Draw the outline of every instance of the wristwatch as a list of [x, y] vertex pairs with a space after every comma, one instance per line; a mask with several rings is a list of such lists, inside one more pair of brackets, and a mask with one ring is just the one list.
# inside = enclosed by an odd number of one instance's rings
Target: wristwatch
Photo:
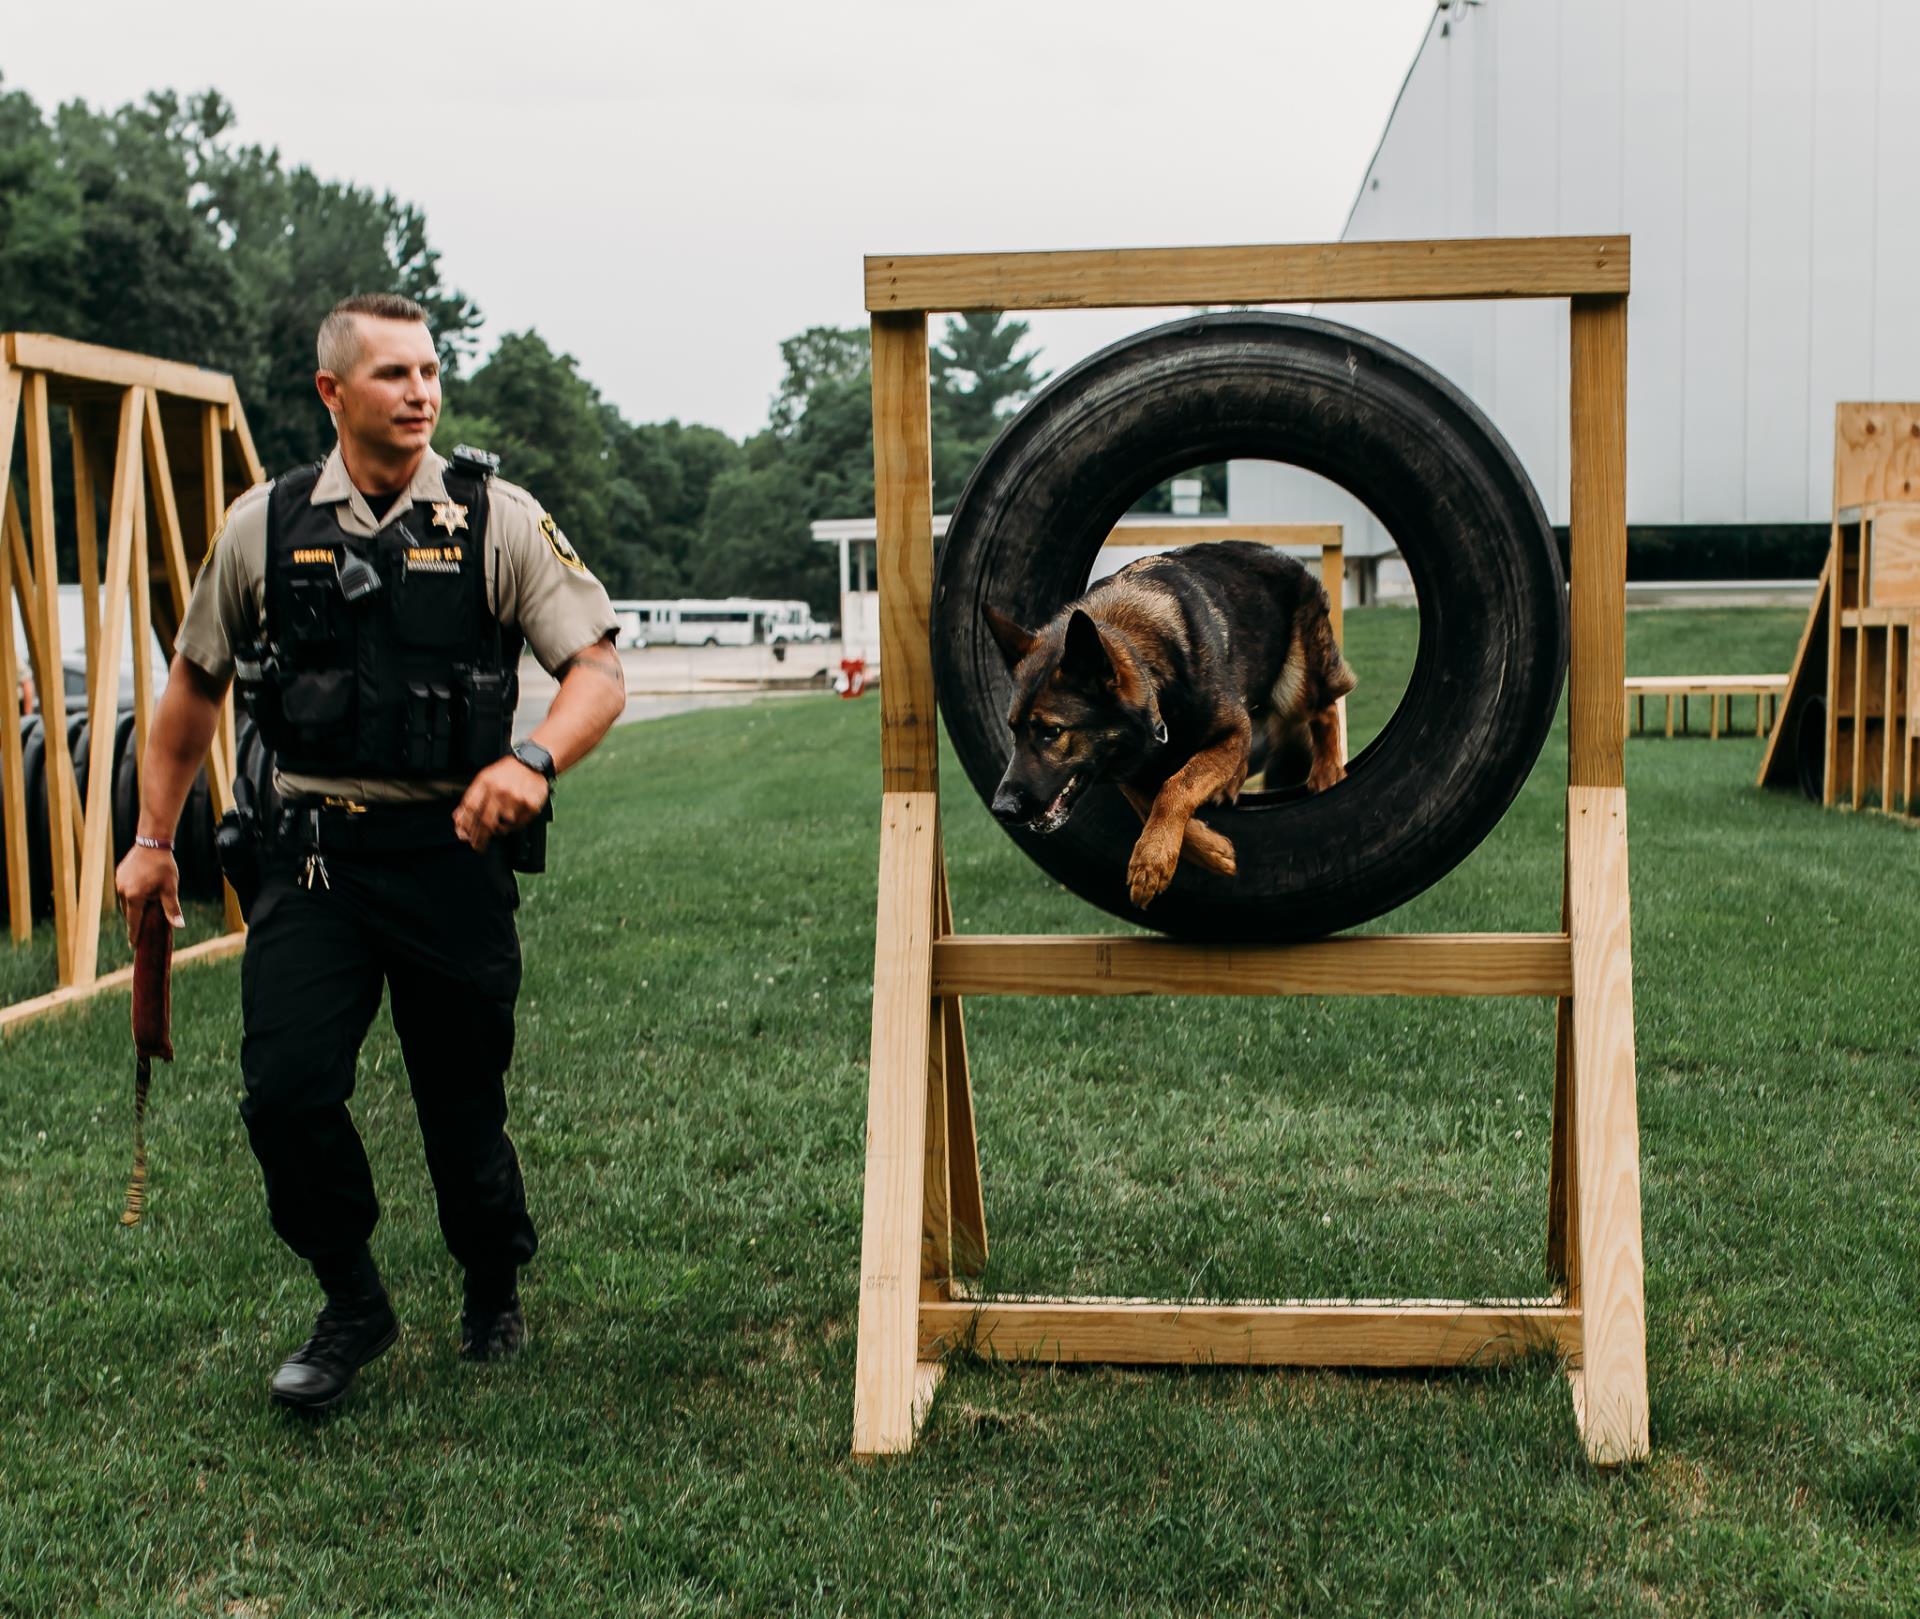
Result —
[[550, 785], [557, 775], [554, 759], [549, 751], [529, 738], [514, 744], [510, 751], [512, 756], [528, 768], [542, 775]]

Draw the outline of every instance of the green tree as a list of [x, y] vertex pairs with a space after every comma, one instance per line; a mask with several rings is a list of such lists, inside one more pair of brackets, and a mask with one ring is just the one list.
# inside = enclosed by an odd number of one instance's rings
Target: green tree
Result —
[[1031, 331], [1027, 322], [1008, 319], [1003, 312], [975, 310], [947, 319], [941, 341], [933, 347], [931, 357], [932, 380], [946, 430], [984, 449], [1005, 419], [1044, 381], [1048, 373], [1036, 370], [1038, 351], [1018, 352]]
[[529, 488], [555, 515], [587, 563], [615, 595], [672, 596], [684, 592], [702, 544], [702, 523], [714, 485], [745, 459], [741, 447], [717, 430], [671, 422], [638, 426], [626, 422], [581, 374], [575, 357], [557, 353], [534, 330], [502, 337], [483, 366], [450, 385], [435, 445], [444, 453], [462, 439], [501, 455], [503, 475]]
[[702, 524], [711, 489], [718, 477], [744, 463], [742, 447], [716, 428], [683, 425], [677, 419], [658, 424], [632, 425], [618, 419], [616, 412], [610, 421], [611, 457], [617, 478], [624, 480], [646, 504], [645, 542], [638, 547], [626, 588], [641, 597], [672, 596], [686, 589], [691, 564], [701, 548]]
[[235, 375], [262, 458], [271, 469], [315, 457], [331, 444], [331, 429], [312, 389], [314, 335], [327, 308], [350, 291], [391, 290], [410, 295], [427, 307], [445, 358], [456, 371], [480, 317], [467, 298], [445, 287], [421, 211], [390, 196], [319, 179], [309, 169], [284, 170], [277, 153], [232, 140], [233, 109], [216, 92], [186, 97], [162, 91], [110, 112], [71, 102], [48, 119], [22, 92], [0, 93], [0, 304], [8, 324], [202, 365]]
[[778, 458], [764, 465], [740, 467], [722, 474], [714, 481], [705, 517], [705, 541], [692, 571], [691, 586], [697, 594], [743, 594], [784, 599], [801, 598], [823, 607], [830, 593], [825, 547], [812, 543], [808, 527], [810, 513], [805, 476], [797, 466]]
[[448, 381], [457, 379], [481, 317], [471, 301], [441, 282], [439, 257], [429, 244], [424, 214], [393, 196], [322, 180], [305, 167], [284, 172], [275, 153], [252, 147], [217, 153], [208, 184], [216, 218], [240, 280], [253, 342], [232, 364], [252, 412], [263, 418], [255, 436], [268, 467], [315, 458], [331, 446], [334, 433], [313, 387], [315, 334], [327, 311], [342, 297], [361, 291], [394, 291], [412, 298], [426, 309]]
[[61, 165], [58, 144], [32, 99], [21, 92], [0, 90], [0, 305], [5, 325], [16, 329], [60, 331], [69, 307], [69, 292], [83, 272], [82, 194], [76, 178]]
[[451, 392], [451, 415], [443, 415], [435, 446], [445, 453], [463, 418], [482, 418], [491, 431], [484, 447], [501, 457], [503, 476], [529, 489], [552, 512], [588, 565], [606, 577], [619, 578], [626, 535], [614, 533], [609, 518], [615, 507], [607, 450], [606, 414], [594, 386], [580, 376], [574, 357], [557, 353], [535, 331], [503, 335], [485, 364]]

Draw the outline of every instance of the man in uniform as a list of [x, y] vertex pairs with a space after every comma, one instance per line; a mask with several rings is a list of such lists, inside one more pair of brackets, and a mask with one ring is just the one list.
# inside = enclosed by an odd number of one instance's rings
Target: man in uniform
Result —
[[[595, 746], [625, 706], [609, 598], [534, 498], [491, 474], [491, 458], [458, 451], [448, 463], [429, 448], [442, 397], [436, 351], [420, 306], [394, 295], [361, 295], [340, 303], [319, 329], [317, 387], [340, 437], [328, 460], [249, 491], [235, 503], [197, 581], [144, 759], [138, 836], [116, 879], [130, 931], [152, 904], [181, 926], [172, 838], [186, 794], [212, 739], [223, 694], [236, 673], [276, 762], [281, 807], [264, 851], [242, 971], [244, 1116], [276, 1232], [313, 1270], [326, 1296], [312, 1335], [271, 1380], [276, 1402], [313, 1411], [337, 1404], [359, 1369], [394, 1342], [398, 1324], [367, 1246], [379, 1212], [366, 1157], [348, 1111], [359, 1049], [386, 986], [411, 1085], [446, 1243], [466, 1271], [460, 1354], [473, 1361], [511, 1357], [525, 1340], [516, 1273], [537, 1247], [516, 1155], [503, 1127], [520, 967], [512, 845], [546, 814], [552, 780]], [[510, 736], [521, 639], [561, 682], [548, 715], [522, 743]]]

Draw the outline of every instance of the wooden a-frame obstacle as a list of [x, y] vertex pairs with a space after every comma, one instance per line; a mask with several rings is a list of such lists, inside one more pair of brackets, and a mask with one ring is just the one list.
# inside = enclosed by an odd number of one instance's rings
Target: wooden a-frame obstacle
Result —
[[[11, 698], [17, 658], [8, 597], [17, 598], [47, 737], [47, 811], [59, 988], [46, 995], [0, 1008], [0, 1033], [130, 978], [130, 970], [101, 977], [97, 970], [101, 914], [113, 910], [113, 751], [122, 656], [131, 619], [134, 747], [143, 757], [153, 700], [148, 648], [156, 628], [168, 657], [199, 565], [224, 519], [229, 498], [263, 477], [234, 383], [227, 374], [40, 334], [0, 335], [0, 678], [8, 697], [0, 721], [0, 770], [10, 931], [16, 945], [30, 937], [31, 919], [21, 728]], [[68, 747], [58, 590], [51, 408], [66, 409], [72, 441], [77, 569], [83, 604], [89, 749], [86, 803], [82, 804]], [[216, 814], [227, 809], [234, 764], [234, 715], [228, 696], [206, 766]], [[244, 941], [237, 903], [226, 893], [228, 933], [178, 953], [175, 961], [232, 954]], [[28, 522], [10, 480], [16, 424], [22, 424]], [[96, 491], [109, 490], [104, 562], [97, 528]]]
[[1920, 619], [1920, 403], [1837, 403], [1830, 549], [1756, 780], [1759, 786], [1795, 786], [1799, 772], [1796, 744], [1802, 714], [1810, 698], [1823, 697], [1822, 803], [1861, 810], [1872, 792], [1882, 813], [1914, 815], [1915, 746], [1920, 743], [1920, 672], [1914, 664], [1914, 631]]
[[[867, 259], [865, 300], [872, 316], [878, 570], [881, 594], [883, 801], [852, 1451], [863, 1458], [910, 1450], [949, 1353], [967, 1348], [1002, 1359], [1386, 1367], [1459, 1366], [1545, 1349], [1565, 1356], [1585, 1451], [1602, 1464], [1645, 1456], [1648, 1426], [1621, 696], [1624, 674], [1625, 440], [1628, 238], [1599, 237]], [[931, 465], [927, 314], [934, 311], [1495, 297], [1570, 298], [1572, 427], [1569, 763], [1562, 931], [1520, 935], [1346, 936], [1306, 944], [1226, 947], [1154, 936], [956, 936], [941, 844], [936, 712], [931, 657]], [[1553, 1293], [1531, 1301], [1214, 1303], [969, 1297], [962, 1279], [980, 1275], [987, 1247], [963, 1011], [964, 996], [989, 994], [1528, 995], [1556, 1001], [1557, 1039], [1546, 1246]]]

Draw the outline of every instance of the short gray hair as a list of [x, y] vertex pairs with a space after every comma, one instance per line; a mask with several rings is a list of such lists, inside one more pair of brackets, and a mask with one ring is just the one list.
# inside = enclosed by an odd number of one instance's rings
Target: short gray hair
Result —
[[393, 293], [363, 293], [350, 296], [337, 303], [325, 318], [318, 331], [316, 350], [319, 369], [341, 375], [348, 373], [359, 357], [361, 344], [354, 317], [360, 314], [382, 319], [427, 323], [428, 317], [424, 308], [412, 299]]

